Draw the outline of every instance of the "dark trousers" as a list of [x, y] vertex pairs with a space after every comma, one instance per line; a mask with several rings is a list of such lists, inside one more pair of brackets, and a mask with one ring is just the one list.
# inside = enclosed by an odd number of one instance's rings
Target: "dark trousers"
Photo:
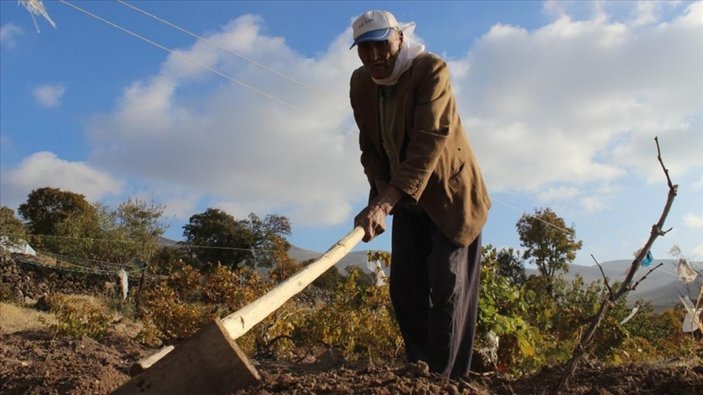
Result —
[[412, 362], [420, 360], [425, 361], [432, 371], [453, 378], [468, 375], [471, 362], [478, 311], [481, 255], [480, 251], [481, 241], [480, 235], [467, 247], [456, 246], [444, 236], [426, 214], [397, 208], [393, 215], [392, 258], [390, 281], [390, 295], [405, 345], [408, 360]]

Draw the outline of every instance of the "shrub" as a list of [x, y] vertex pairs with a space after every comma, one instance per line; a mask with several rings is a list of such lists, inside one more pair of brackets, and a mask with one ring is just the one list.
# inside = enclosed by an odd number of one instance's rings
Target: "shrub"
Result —
[[155, 342], [154, 336], [162, 340], [169, 341], [185, 339], [193, 334], [216, 315], [204, 304], [187, 299], [187, 295], [180, 294], [173, 288], [167, 284], [160, 284], [154, 288], [144, 292], [142, 304], [142, 318], [151, 333], [143, 334], [143, 338], [152, 338], [149, 342]]
[[[314, 281], [313, 281], [312, 285], [321, 289], [327, 290], [334, 291], [339, 283], [339, 282], [343, 280], [343, 276], [339, 271], [336, 266], [333, 266], [329, 269]], [[310, 262], [306, 262], [308, 261], [302, 263], [304, 265]]]
[[212, 272], [203, 276], [203, 284], [202, 288], [203, 298], [204, 302], [215, 304], [221, 306], [222, 310], [226, 312], [231, 312], [235, 311], [258, 298], [271, 289], [271, 284], [262, 277], [256, 270], [249, 267], [243, 267], [239, 269], [232, 269], [226, 266], [218, 265]]
[[47, 303], [50, 312], [54, 313], [56, 317], [56, 323], [51, 325], [51, 328], [62, 334], [77, 338], [85, 336], [98, 339], [104, 336], [110, 326], [112, 319], [112, 313], [104, 305], [97, 303], [91, 298], [69, 295], [59, 294], [54, 294], [47, 297]]
[[478, 338], [482, 339], [490, 332], [500, 337], [497, 366], [500, 370], [518, 372], [524, 369], [520, 362], [535, 354], [535, 329], [527, 322], [528, 312], [528, 298], [532, 293], [524, 289], [524, 287], [513, 282], [510, 277], [501, 275], [496, 249], [489, 245], [482, 250], [481, 285], [478, 318]]
[[387, 285], [375, 287], [359, 280], [363, 274], [359, 268], [351, 268], [343, 282], [337, 286], [332, 304], [310, 312], [295, 333], [295, 339], [304, 344], [313, 345], [319, 342], [340, 350], [347, 359], [365, 358], [387, 360], [396, 358], [402, 349], [402, 338], [393, 317]]
[[703, 351], [703, 345], [690, 334], [682, 332], [682, 322], [686, 312], [681, 306], [657, 314], [652, 312], [652, 305], [645, 305], [640, 310], [642, 314], [638, 313], [639, 319], [633, 319], [622, 326], [623, 335], [624, 339], [618, 351], [611, 358], [613, 363], [643, 361], [655, 361], [663, 359], [690, 357], [695, 356], [697, 352]]
[[[142, 292], [139, 313], [145, 323], [145, 331], [141, 337], [148, 344], [154, 344], [163, 341], [171, 342], [187, 338], [213, 319], [224, 316], [242, 307], [265, 293], [270, 287], [270, 283], [262, 279], [259, 273], [253, 269], [246, 267], [235, 271], [227, 267], [218, 265], [210, 272], [202, 274], [190, 265], [181, 264], [168, 279], [161, 282]], [[253, 340], [252, 345], [249, 349], [253, 349]]]
[[292, 300], [286, 303], [249, 332], [237, 340], [242, 349], [258, 357], [274, 358], [291, 356], [293, 352], [298, 345], [294, 336], [294, 332], [304, 323], [304, 318], [308, 313], [310, 309], [301, 307]]

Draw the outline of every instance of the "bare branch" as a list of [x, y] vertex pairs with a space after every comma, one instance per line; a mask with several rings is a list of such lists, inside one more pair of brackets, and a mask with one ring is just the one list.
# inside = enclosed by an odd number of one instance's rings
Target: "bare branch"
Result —
[[630, 285], [636, 272], [647, 253], [651, 248], [657, 237], [662, 236], [672, 229], [662, 232], [662, 228], [677, 194], [678, 185], [673, 184], [669, 176], [668, 170], [664, 164], [661, 155], [658, 138], [654, 137], [657, 147], [657, 157], [665, 174], [669, 188], [667, 200], [657, 223], [652, 226], [649, 238], [637, 256], [633, 261], [621, 285], [615, 293], [612, 300], [607, 303], [602, 303], [597, 314], [593, 318], [586, 331], [581, 334], [579, 341], [572, 354], [571, 359], [567, 362], [563, 372], [559, 380], [553, 389], [552, 393], [556, 394], [564, 392], [580, 361], [594, 338], [596, 331], [602, 322], [606, 314], [616, 301], [631, 291]]
[[604, 283], [608, 291], [610, 296], [610, 301], [615, 302], [614, 294], [613, 293], [612, 289], [609, 284], [608, 279], [606, 276], [602, 267], [596, 259], [592, 253], [591, 256], [594, 261], [600, 270], [601, 273], [603, 277]]
[[658, 265], [652, 268], [641, 278], [637, 281], [630, 287], [629, 286], [629, 291], [634, 291], [639, 284], [639, 283], [646, 279], [651, 273], [660, 267], [664, 265], [664, 263], [659, 263]]
[[670, 178], [668, 169], [665, 166], [662, 159], [661, 155], [660, 144], [659, 146], [658, 136], [654, 136], [656, 137], [654, 138], [657, 148], [657, 157], [660, 164], [665, 174], [669, 188], [673, 190], [674, 186]]

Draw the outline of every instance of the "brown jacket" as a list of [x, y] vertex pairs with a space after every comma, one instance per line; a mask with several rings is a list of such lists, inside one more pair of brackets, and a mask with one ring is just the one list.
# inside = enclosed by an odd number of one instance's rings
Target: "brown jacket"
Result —
[[363, 66], [355, 70], [351, 78], [350, 97], [355, 119], [360, 131], [361, 162], [371, 185], [371, 199], [377, 194], [376, 182], [387, 183], [401, 189], [424, 210], [448, 239], [461, 246], [467, 246], [478, 236], [486, 221], [491, 202], [479, 166], [471, 149], [460, 121], [450, 83], [450, 77], [447, 65], [440, 57], [424, 52], [414, 60], [413, 64], [399, 79], [396, 86], [397, 114], [404, 114], [397, 122], [400, 145], [400, 167], [394, 177], [390, 178], [389, 168], [382, 142], [379, 124], [379, 86], [372, 81], [370, 74]]

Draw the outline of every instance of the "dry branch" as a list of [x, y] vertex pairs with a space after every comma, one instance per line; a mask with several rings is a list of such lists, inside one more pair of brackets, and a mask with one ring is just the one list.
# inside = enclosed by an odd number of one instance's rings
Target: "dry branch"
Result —
[[657, 237], [662, 236], [669, 232], [671, 229], [663, 231], [663, 227], [677, 193], [678, 185], [674, 185], [671, 180], [668, 169], [665, 166], [661, 157], [661, 152], [657, 136], [655, 138], [657, 149], [657, 157], [660, 164], [666, 177], [669, 189], [666, 203], [657, 223], [652, 226], [649, 238], [645, 244], [631, 264], [625, 279], [611, 298], [612, 300], [604, 301], [601, 305], [598, 312], [591, 321], [586, 331], [582, 332], [579, 342], [573, 352], [571, 359], [568, 361], [562, 374], [552, 393], [557, 394], [563, 392], [566, 388], [577, 367], [593, 340], [596, 331], [609, 310], [617, 300], [624, 296], [633, 289], [630, 285], [635, 274]]
[[591, 256], [594, 261], [598, 267], [602, 275], [604, 282], [605, 285], [608, 291], [609, 291], [610, 299], [614, 304], [615, 300], [615, 299], [613, 291], [610, 285], [602, 267], [600, 264], [593, 255], [592, 253]]
[[632, 285], [629, 290], [632, 291], [634, 291], [639, 284], [644, 280], [654, 271], [660, 267], [664, 265], [664, 263], [659, 263], [658, 265], [652, 268], [641, 278]]

